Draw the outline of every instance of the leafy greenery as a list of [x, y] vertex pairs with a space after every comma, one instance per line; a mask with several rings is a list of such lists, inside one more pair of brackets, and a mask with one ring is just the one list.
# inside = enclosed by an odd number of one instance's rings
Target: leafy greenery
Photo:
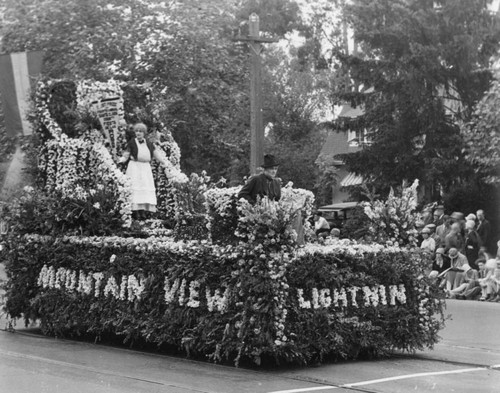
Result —
[[91, 190], [89, 198], [85, 200], [65, 197], [56, 192], [49, 193], [27, 186], [25, 190], [16, 198], [10, 201], [4, 212], [3, 216], [9, 223], [11, 232], [21, 235], [32, 233], [57, 236], [68, 235], [108, 235], [121, 233], [123, 223], [120, 214], [115, 210], [116, 198], [112, 191], [103, 188]]
[[496, 185], [500, 185], [500, 152], [498, 148], [500, 142], [499, 137], [498, 127], [500, 120], [497, 109], [500, 102], [500, 91], [499, 70], [495, 69], [495, 78], [489, 90], [477, 105], [471, 121], [467, 124], [463, 124], [461, 130], [466, 143], [465, 149], [467, 161], [477, 170], [487, 183]]
[[[372, 132], [373, 144], [359, 152], [343, 157], [351, 170], [373, 180], [380, 190], [417, 178], [430, 190], [437, 185], [441, 185], [445, 193], [456, 185], [474, 181], [473, 170], [465, 160], [462, 151], [464, 146], [456, 120], [470, 120], [474, 107], [491, 81], [490, 58], [497, 52], [500, 33], [500, 28], [494, 15], [487, 10], [487, 1], [446, 1], [430, 2], [415, 0], [403, 2], [360, 0], [345, 6], [344, 14], [354, 32], [354, 37], [361, 50], [357, 55], [345, 56], [339, 55], [342, 67], [352, 80], [348, 90], [334, 90], [334, 98], [355, 105], [364, 105], [365, 111], [362, 126]], [[413, 140], [424, 133], [426, 137], [424, 149], [416, 149]], [[429, 193], [427, 197], [440, 198]]]

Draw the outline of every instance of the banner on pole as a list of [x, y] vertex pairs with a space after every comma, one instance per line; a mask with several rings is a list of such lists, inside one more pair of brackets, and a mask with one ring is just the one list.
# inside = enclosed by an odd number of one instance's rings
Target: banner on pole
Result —
[[119, 127], [121, 118], [120, 114], [120, 110], [123, 106], [123, 98], [119, 96], [114, 97], [108, 97], [92, 104], [93, 109], [97, 114], [102, 127], [103, 133], [111, 148], [113, 155], [117, 155], [117, 149], [119, 132]]
[[27, 52], [15, 53], [0, 55], [0, 91], [7, 134], [7, 136], [13, 137], [19, 134], [24, 135], [32, 135], [32, 128], [26, 117], [29, 106], [30, 93], [42, 68], [43, 55], [44, 51]]

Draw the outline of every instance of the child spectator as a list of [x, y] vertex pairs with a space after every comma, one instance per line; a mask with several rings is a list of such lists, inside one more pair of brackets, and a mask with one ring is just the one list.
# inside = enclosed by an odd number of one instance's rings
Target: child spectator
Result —
[[496, 268], [494, 269], [492, 274], [490, 283], [491, 287], [491, 298], [488, 300], [491, 302], [500, 302], [500, 259], [496, 259]]
[[[480, 285], [482, 289], [482, 295], [480, 299], [482, 301], [496, 301], [499, 294], [500, 270], [500, 259], [491, 259], [486, 262], [486, 274], [485, 278], [479, 280]], [[495, 268], [492, 268], [492, 262], [495, 262], [496, 266]]]
[[434, 253], [436, 246], [435, 241], [431, 236], [430, 238], [431, 232], [432, 231], [428, 228], [426, 227], [422, 230], [421, 234], [423, 238], [423, 239], [420, 246], [421, 249], [427, 251], [431, 253]]

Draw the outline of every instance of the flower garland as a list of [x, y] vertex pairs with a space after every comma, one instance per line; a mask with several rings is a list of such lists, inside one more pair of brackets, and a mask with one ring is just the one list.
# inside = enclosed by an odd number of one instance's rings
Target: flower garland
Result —
[[55, 140], [59, 140], [62, 134], [62, 129], [52, 117], [50, 113], [49, 104], [51, 96], [50, 90], [57, 81], [52, 81], [50, 80], [45, 82], [40, 80], [37, 85], [35, 97], [35, 111], [38, 117], [40, 122], [45, 125], [50, 134]]
[[404, 246], [416, 246], [416, 233], [415, 224], [420, 218], [420, 214], [415, 211], [418, 201], [417, 197], [418, 179], [416, 179], [410, 187], [404, 187], [401, 196], [397, 197], [393, 189], [390, 190], [387, 200], [383, 201], [378, 200], [371, 202], [363, 202], [364, 212], [372, 222], [371, 231], [378, 241], [387, 245]]

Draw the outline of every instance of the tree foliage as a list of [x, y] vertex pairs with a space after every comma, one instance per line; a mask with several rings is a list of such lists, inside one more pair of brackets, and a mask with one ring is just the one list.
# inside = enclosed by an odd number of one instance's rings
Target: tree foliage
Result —
[[[112, 78], [149, 87], [151, 101], [147, 112], [155, 115], [172, 133], [180, 146], [182, 154], [181, 166], [187, 173], [205, 170], [215, 178], [222, 176], [237, 178], [246, 173], [244, 168], [249, 156], [249, 98], [248, 47], [233, 40], [235, 36], [248, 34], [248, 17], [253, 11], [260, 15], [260, 27], [264, 35], [282, 37], [293, 29], [305, 29], [301, 21], [299, 9], [295, 1], [203, 1], [191, 0], [164, 2], [149, 0], [4, 0], [4, 24], [2, 28], [2, 51], [7, 52], [33, 50], [45, 50], [44, 75], [53, 78], [85, 78], [103, 80]], [[140, 119], [144, 112], [140, 108], [129, 108], [128, 118]], [[287, 119], [288, 124], [299, 122], [287, 128], [302, 128], [302, 117]], [[271, 97], [267, 101], [277, 102], [277, 98]], [[275, 94], [272, 87], [266, 93]], [[271, 77], [270, 84], [277, 83]]]
[[[351, 90], [334, 90], [333, 97], [336, 102], [349, 102], [353, 105], [364, 105], [365, 111], [361, 126], [372, 132], [373, 145], [344, 158], [351, 170], [373, 180], [380, 187], [399, 184], [404, 180], [419, 179], [428, 186], [439, 184], [446, 190], [471, 178], [473, 171], [465, 161], [462, 152], [463, 143], [456, 119], [470, 119], [474, 106], [491, 81], [490, 59], [497, 49], [500, 36], [500, 29], [495, 17], [487, 9], [487, 1], [442, 1], [408, 0], [390, 1], [357, 0], [344, 7], [344, 16], [354, 30], [354, 35], [363, 55], [349, 57], [339, 53], [339, 58], [351, 81]], [[425, 134], [426, 140], [422, 150], [415, 148], [414, 138]]]
[[500, 185], [500, 134], [499, 130], [500, 124], [500, 115], [498, 109], [500, 106], [500, 70], [496, 69], [495, 74], [495, 79], [487, 93], [477, 105], [472, 120], [468, 123], [462, 125], [462, 134], [466, 143], [465, 153], [467, 161], [476, 168], [480, 175], [484, 177], [485, 182], [494, 185]]
[[239, 147], [226, 144], [221, 139], [222, 130], [243, 133], [246, 129], [234, 129], [233, 120], [244, 116], [247, 106], [247, 75], [245, 51], [233, 43], [227, 33], [227, 27], [235, 22], [233, 14], [235, 4], [222, 1], [200, 2], [191, 0], [168, 2], [125, 0], [26, 0], [19, 2], [7, 0], [2, 45], [3, 52], [31, 50], [45, 50], [44, 75], [55, 78], [88, 78], [102, 80], [113, 78], [135, 84], [139, 83], [151, 87], [152, 112], [170, 129], [180, 145], [183, 155], [182, 167], [188, 172], [206, 170], [219, 175], [229, 166], [231, 154]]

